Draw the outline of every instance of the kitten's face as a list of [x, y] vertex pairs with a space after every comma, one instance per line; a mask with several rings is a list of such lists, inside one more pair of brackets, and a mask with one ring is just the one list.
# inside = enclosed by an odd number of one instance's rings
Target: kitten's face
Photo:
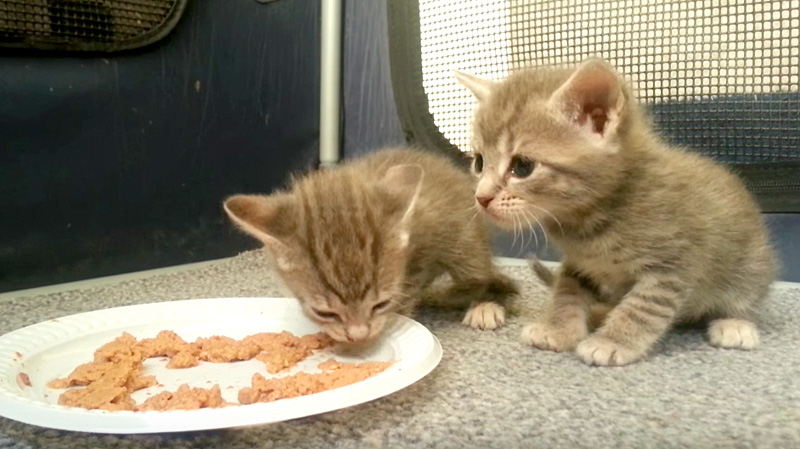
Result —
[[375, 338], [382, 330], [394, 312], [408, 302], [404, 292], [411, 214], [421, 173], [418, 166], [399, 166], [398, 170], [390, 169], [381, 183], [370, 183], [349, 172], [318, 172], [296, 182], [291, 192], [264, 196], [237, 195], [226, 201], [225, 208], [231, 218], [245, 230], [262, 240], [270, 249], [275, 258], [277, 269], [287, 285], [301, 302], [308, 316], [317, 323], [335, 340], [346, 343], [361, 343]]
[[407, 247], [399, 230], [391, 228], [384, 233], [371, 235], [365, 240], [360, 241], [354, 233], [361, 231], [345, 220], [331, 223], [312, 232], [328, 233], [333, 238], [325, 242], [314, 243], [286, 240], [284, 248], [272, 248], [279, 260], [277, 268], [287, 285], [301, 302], [308, 316], [322, 327], [327, 334], [337, 341], [347, 343], [360, 343], [374, 339], [382, 330], [391, 316], [404, 302], [403, 289], [407, 256]]
[[593, 203], [613, 186], [620, 173], [618, 167], [620, 155], [617, 136], [624, 100], [623, 92], [615, 74], [603, 63], [591, 62], [583, 65], [573, 73], [556, 70], [523, 72], [498, 83], [459, 74], [459, 80], [474, 92], [479, 101], [473, 125], [472, 172], [480, 179], [476, 191], [476, 201], [495, 223], [507, 229], [526, 228], [538, 223], [551, 227], [577, 214], [584, 207]]

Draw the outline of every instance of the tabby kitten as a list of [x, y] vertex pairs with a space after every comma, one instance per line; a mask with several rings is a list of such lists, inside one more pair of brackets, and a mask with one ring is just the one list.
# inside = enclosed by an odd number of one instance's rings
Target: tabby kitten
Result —
[[411, 313], [425, 287], [446, 271], [454, 281], [450, 293], [469, 307], [463, 323], [478, 329], [494, 329], [504, 324], [504, 301], [517, 290], [512, 281], [497, 271], [492, 264], [487, 224], [474, 207], [472, 178], [443, 157], [420, 151], [390, 148], [332, 169], [314, 172], [293, 181], [289, 190], [268, 195], [236, 195], [224, 201], [224, 209], [235, 224], [268, 246], [276, 261], [276, 268], [288, 286], [302, 303], [307, 314], [337, 341], [359, 343], [371, 340], [381, 332], [392, 312]]
[[[574, 350], [585, 363], [596, 365], [624, 365], [640, 360], [674, 323], [709, 320], [708, 337], [712, 346], [747, 349], [757, 346], [760, 337], [752, 320], [775, 275], [776, 263], [757, 205], [736, 177], [705, 158], [661, 142], [631, 93], [614, 69], [600, 59], [589, 59], [573, 70], [557, 68], [521, 71], [498, 83], [457, 72], [456, 77], [479, 99], [474, 119], [473, 170], [480, 179], [475, 195], [484, 212], [501, 227], [513, 228], [515, 222], [539, 223], [563, 253], [563, 264], [554, 281], [552, 298], [544, 318], [523, 328], [523, 338], [535, 347], [556, 351]], [[589, 310], [596, 301], [614, 306], [599, 329], [589, 335]]]

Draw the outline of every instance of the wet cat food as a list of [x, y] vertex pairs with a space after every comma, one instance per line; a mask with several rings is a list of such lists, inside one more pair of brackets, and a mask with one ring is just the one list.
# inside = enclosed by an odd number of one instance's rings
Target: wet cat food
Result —
[[[180, 369], [197, 366], [199, 362], [224, 363], [254, 359], [265, 363], [267, 371], [273, 374], [292, 367], [316, 351], [333, 345], [332, 339], [321, 333], [298, 337], [288, 332], [254, 334], [239, 340], [221, 336], [201, 338], [190, 344], [172, 331], [164, 330], [155, 337], [139, 340], [127, 333], [95, 350], [93, 361], [79, 366], [67, 377], [51, 381], [47, 386], [56, 389], [69, 389], [59, 396], [59, 405], [113, 411], [121, 410], [146, 411], [187, 410], [222, 407], [238, 404], [226, 402], [222, 397], [219, 385], [213, 385], [210, 389], [196, 388], [183, 384], [174, 392], [165, 391], [150, 398], [137, 405], [130, 395], [135, 391], [159, 384], [155, 377], [142, 375], [143, 361], [152, 357], [168, 357], [167, 368]], [[331, 360], [318, 365], [322, 372], [317, 374], [301, 373], [277, 379], [267, 379], [259, 373], [254, 374], [251, 386], [239, 391], [239, 404], [271, 401], [315, 393], [355, 383], [384, 371], [392, 362], [345, 363]]]

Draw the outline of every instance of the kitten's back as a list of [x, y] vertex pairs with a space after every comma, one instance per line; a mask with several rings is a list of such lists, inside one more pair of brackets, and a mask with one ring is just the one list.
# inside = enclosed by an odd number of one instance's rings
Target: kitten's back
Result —
[[[644, 171], [654, 179], [664, 180], [669, 184], [664, 187], [643, 180], [643, 197], [636, 215], [650, 214], [654, 225], [664, 229], [664, 237], [679, 236], [689, 244], [682, 247], [694, 256], [681, 258], [686, 265], [683, 271], [690, 277], [692, 272], [697, 275], [698, 286], [693, 295], [700, 303], [689, 302], [683, 312], [686, 319], [698, 319], [708, 307], [694, 307], [716, 300], [734, 307], [753, 308], [758, 302], [744, 303], [744, 298], [764, 298], [769, 285], [776, 275], [777, 264], [758, 205], [737, 176], [727, 169], [701, 156], [676, 148], [664, 146], [655, 148], [657, 156]], [[669, 202], [661, 207], [653, 202]], [[656, 222], [656, 215], [663, 219]]]
[[[391, 166], [409, 164], [421, 166], [423, 170], [422, 184], [415, 208], [414, 220], [418, 233], [449, 234], [451, 238], [457, 238], [459, 229], [477, 212], [474, 206], [474, 180], [466, 171], [459, 168], [445, 156], [415, 149], [386, 149], [367, 156], [349, 165], [348, 169], [357, 176], [362, 176], [375, 181], [382, 178]], [[450, 232], [442, 228], [449, 228]]]

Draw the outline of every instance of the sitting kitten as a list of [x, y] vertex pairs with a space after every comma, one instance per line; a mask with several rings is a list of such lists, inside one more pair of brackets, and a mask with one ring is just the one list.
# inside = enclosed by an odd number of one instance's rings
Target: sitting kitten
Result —
[[[749, 349], [758, 345], [759, 336], [752, 317], [775, 275], [776, 262], [757, 206], [737, 177], [703, 157], [669, 146], [659, 140], [625, 84], [606, 62], [592, 58], [575, 69], [544, 69], [519, 72], [498, 83], [457, 72], [458, 79], [479, 99], [474, 119], [473, 170], [480, 178], [475, 197], [487, 215], [502, 227], [513, 228], [515, 222], [539, 223], [563, 252], [563, 264], [554, 281], [552, 299], [544, 319], [524, 327], [523, 338], [536, 347], [556, 351], [574, 350], [585, 363], [596, 365], [625, 365], [641, 359], [661, 336], [676, 322], [710, 320], [708, 335], [712, 346]], [[593, 301], [614, 305], [599, 329], [590, 335], [587, 323]]]
[[504, 323], [504, 301], [517, 291], [515, 285], [492, 265], [487, 224], [474, 208], [472, 178], [441, 156], [414, 150], [392, 149], [381, 151], [332, 169], [315, 172], [292, 182], [290, 190], [266, 196], [237, 195], [225, 200], [224, 208], [233, 222], [268, 246], [276, 260], [277, 269], [289, 287], [302, 303], [306, 312], [334, 339], [341, 342], [366, 342], [380, 333], [392, 311], [411, 312], [423, 289], [446, 271], [454, 281], [451, 293], [470, 306], [463, 323], [479, 329], [494, 329]]

